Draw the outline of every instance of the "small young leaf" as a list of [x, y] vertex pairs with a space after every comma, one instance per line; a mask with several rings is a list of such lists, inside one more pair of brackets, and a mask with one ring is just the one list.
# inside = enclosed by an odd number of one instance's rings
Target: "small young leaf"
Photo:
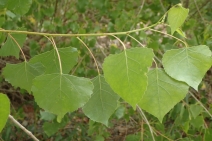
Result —
[[147, 78], [146, 74], [148, 70], [148, 67], [150, 67], [152, 63], [152, 59], [154, 55], [152, 49], [146, 48], [134, 48], [126, 50], [125, 51], [119, 54], [111, 55], [105, 58], [105, 60], [103, 64], [103, 68], [104, 74], [106, 80], [114, 91], [115, 92], [119, 95], [135, 109], [136, 105], [142, 97], [145, 91], [146, 91], [147, 83]]
[[7, 9], [11, 10], [12, 11], [16, 14], [21, 15], [23, 15], [27, 13], [32, 3], [32, 0], [18, 0], [16, 1], [12, 0], [8, 0], [7, 3]]
[[[10, 38], [10, 36], [8, 36], [6, 41], [2, 47], [1, 46], [0, 52], [0, 56], [14, 56], [18, 59], [19, 58], [19, 54], [20, 50], [16, 43], [15, 43], [13, 39]], [[20, 46], [21, 47], [22, 47], [26, 39], [26, 35], [24, 34], [11, 34], [11, 35], [17, 42]]]
[[205, 129], [204, 140], [205, 141], [211, 141], [212, 137], [212, 129], [208, 128], [209, 129]]
[[148, 86], [146, 91], [143, 97], [139, 103], [139, 105], [140, 107], [148, 112], [158, 118], [161, 123], [162, 121], [162, 120], [166, 113], [168, 112], [179, 102], [186, 96], [189, 87], [185, 83], [177, 81], [170, 77], [165, 73], [163, 69], [152, 69], [154, 70], [150, 70], [147, 75], [148, 77]]
[[10, 111], [10, 102], [8, 98], [5, 94], [0, 93], [0, 132], [1, 132], [5, 125], [7, 121]]
[[193, 104], [189, 106], [190, 108], [191, 113], [193, 118], [195, 119], [203, 110], [203, 108], [199, 105], [198, 105]]
[[212, 63], [211, 53], [210, 49], [207, 46], [203, 45], [199, 45], [201, 46], [196, 46], [178, 49], [175, 49], [167, 51], [164, 55], [162, 60], [166, 73], [172, 77], [177, 80], [186, 82], [189, 85], [195, 89], [198, 90], [198, 86], [202, 80], [203, 77], [208, 69], [211, 67]]
[[13, 86], [18, 87], [25, 89], [29, 92], [31, 92], [32, 81], [35, 77], [44, 73], [44, 69], [45, 69], [41, 63], [32, 64], [27, 62], [21, 62], [23, 63], [15, 64], [6, 64], [6, 66], [7, 67], [3, 68], [3, 73], [2, 73], [5, 78], [5, 80], [12, 84]]
[[193, 127], [198, 129], [199, 128], [202, 126], [203, 128], [204, 126], [204, 120], [202, 115], [201, 115], [199, 116], [198, 116], [194, 119], [191, 120], [190, 123]]
[[[45, 74], [55, 73], [59, 73], [60, 71], [59, 63], [58, 58], [58, 57], [55, 50], [53, 48], [53, 50], [37, 55], [32, 58], [29, 62], [34, 63], [40, 62], [41, 63], [45, 66], [46, 70], [45, 69]], [[62, 66], [63, 73], [67, 74], [77, 62], [78, 53], [76, 48], [66, 47], [67, 48], [62, 48], [58, 49], [60, 55]]]
[[168, 12], [168, 23], [170, 24], [171, 30], [171, 34], [173, 34], [184, 22], [188, 15], [189, 10], [185, 8], [183, 8], [181, 4], [179, 4], [171, 8]]
[[71, 112], [83, 106], [89, 99], [92, 93], [93, 87], [92, 83], [89, 79], [85, 78], [81, 78], [70, 75], [64, 74], [55, 73], [53, 74], [49, 74], [43, 75], [36, 77], [33, 81], [32, 91], [35, 98], [35, 100], [39, 106], [47, 111], [52, 113], [58, 115], [57, 120], [60, 121], [67, 112]]
[[55, 119], [56, 117], [57, 116], [53, 114], [46, 111], [40, 111], [41, 118], [39, 119], [43, 120], [50, 121]]
[[65, 119], [61, 121], [63, 122], [58, 123], [55, 119], [54, 121], [50, 123], [51, 122], [46, 122], [44, 123], [42, 128], [43, 128], [44, 131], [47, 135], [49, 137], [56, 133], [59, 129], [63, 128], [68, 122], [69, 121], [67, 117], [65, 118], [63, 118]]
[[107, 127], [109, 117], [110, 117], [117, 107], [117, 101], [119, 98], [119, 96], [115, 93], [113, 91], [107, 83], [104, 78], [104, 77], [99, 75], [99, 76], [96, 77], [92, 79], [92, 81], [94, 85], [94, 91], [91, 97], [88, 102], [84, 105], [83, 110], [86, 116], [87, 116], [94, 121], [100, 122], [106, 125]]

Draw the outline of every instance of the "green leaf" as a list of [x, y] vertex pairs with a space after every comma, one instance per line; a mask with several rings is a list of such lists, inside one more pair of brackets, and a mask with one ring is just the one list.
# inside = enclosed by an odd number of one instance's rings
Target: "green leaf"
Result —
[[121, 119], [123, 116], [124, 118], [125, 112], [126, 107], [122, 105], [120, 105], [115, 112], [115, 116], [119, 119]]
[[211, 66], [212, 62], [210, 49], [207, 46], [203, 45], [199, 45], [201, 46], [196, 46], [178, 49], [175, 49], [167, 51], [164, 55], [162, 60], [166, 73], [172, 77], [177, 80], [186, 82], [189, 85], [195, 89], [198, 90], [198, 86], [202, 80], [203, 77], [207, 71]]
[[67, 112], [71, 112], [81, 107], [89, 100], [92, 93], [93, 87], [92, 83], [89, 79], [85, 78], [81, 78], [70, 75], [64, 74], [54, 73], [56, 74], [49, 74], [43, 75], [36, 77], [33, 81], [32, 91], [35, 98], [35, 100], [39, 106], [47, 111], [52, 113], [58, 115], [57, 120], [60, 121]]
[[191, 104], [193, 105], [189, 105], [190, 110], [193, 118], [196, 118], [203, 110], [203, 108], [199, 105]]
[[3, 68], [3, 73], [2, 73], [5, 78], [5, 80], [13, 85], [13, 86], [18, 87], [25, 89], [29, 92], [31, 92], [32, 81], [35, 77], [44, 73], [44, 68], [42, 64], [40, 63], [33, 64], [26, 62], [21, 62], [23, 63], [15, 64], [6, 64], [6, 66], [7, 67]]
[[140, 134], [134, 135], [136, 134], [130, 134], [126, 136], [126, 140], [124, 141], [140, 141], [141, 139], [141, 135]]
[[179, 27], [177, 30], [176, 28], [177, 33], [181, 35], [182, 37], [186, 38], [186, 36], [185, 32], [183, 32]]
[[46, 111], [40, 111], [41, 118], [39, 119], [43, 120], [50, 121], [55, 119], [57, 117], [55, 115]]
[[[55, 49], [52, 50], [35, 56], [28, 62], [35, 63], [39, 62], [41, 63], [45, 66], [46, 70], [45, 69], [45, 74], [55, 73], [59, 73], [60, 71], [59, 63], [57, 54], [55, 50]], [[67, 48], [62, 48], [58, 49], [60, 55], [62, 66], [63, 73], [69, 73], [72, 68], [77, 62], [78, 53], [76, 48], [66, 47]]]
[[5, 125], [7, 121], [10, 111], [10, 102], [8, 98], [5, 94], [0, 93], [0, 132], [1, 132]]
[[161, 123], [162, 121], [162, 120], [166, 113], [167, 113], [179, 102], [186, 96], [187, 92], [189, 87], [185, 83], [177, 81], [170, 77], [165, 73], [163, 69], [152, 69], [154, 70], [150, 70], [147, 75], [148, 77], [148, 84], [149, 84], [145, 93], [139, 104], [140, 107], [148, 112], [158, 118]]
[[[10, 36], [7, 36], [7, 39], [3, 46], [1, 47], [0, 52], [0, 56], [14, 56], [18, 59], [19, 58], [19, 54], [20, 50], [16, 43], [14, 41]], [[11, 35], [17, 42], [20, 46], [21, 47], [22, 47], [26, 39], [26, 35], [24, 34], [11, 34]]]
[[171, 8], [168, 12], [168, 22], [171, 28], [171, 34], [173, 34], [184, 22], [188, 15], [189, 11], [189, 9], [183, 8], [181, 4], [179, 4]]
[[61, 121], [63, 122], [58, 123], [58, 122], [54, 120], [52, 123], [46, 122], [43, 124], [43, 129], [44, 131], [47, 135], [49, 137], [53, 135], [60, 129], [64, 127], [68, 122], [69, 121], [68, 118], [63, 118], [65, 119]]
[[152, 49], [144, 48], [131, 48], [133, 49], [124, 50], [124, 52], [106, 57], [103, 66], [104, 75], [106, 80], [114, 91], [119, 95], [135, 109], [136, 105], [142, 97], [145, 91], [146, 91], [147, 83], [147, 78], [146, 74], [148, 70], [148, 67], [150, 67], [152, 62], [152, 59], [154, 55]]
[[199, 129], [201, 126], [204, 127], [204, 121], [203, 116], [197, 116], [196, 118], [191, 120], [190, 123], [193, 127]]
[[205, 141], [211, 141], [212, 137], [212, 129], [205, 129], [204, 140]]
[[7, 3], [7, 8], [12, 11], [16, 14], [18, 15], [22, 15], [26, 14], [29, 10], [30, 6], [31, 8], [32, 0], [14, 0], [16, 1], [12, 0], [8, 0]]
[[93, 93], [91, 97], [88, 102], [84, 105], [83, 110], [83, 111], [87, 117], [88, 116], [91, 120], [98, 122], [100, 122], [106, 125], [107, 127], [108, 123], [108, 120], [109, 118], [115, 110], [117, 106], [117, 102], [119, 98], [119, 96], [115, 93], [113, 91], [107, 83], [104, 78], [104, 77], [99, 75], [99, 76], [96, 77], [92, 79], [92, 80], [94, 87]]
[[181, 126], [184, 132], [187, 134], [189, 129], [189, 121], [186, 122], [181, 124]]

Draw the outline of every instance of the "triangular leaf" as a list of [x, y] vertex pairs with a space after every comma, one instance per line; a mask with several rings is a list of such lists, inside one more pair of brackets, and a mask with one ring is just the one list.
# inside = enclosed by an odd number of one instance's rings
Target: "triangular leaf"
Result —
[[27, 62], [21, 62], [23, 63], [15, 64], [6, 64], [6, 66], [3, 70], [3, 73], [2, 73], [5, 78], [5, 80], [12, 84], [13, 86], [18, 87], [25, 89], [29, 92], [31, 92], [32, 81], [35, 77], [44, 73], [44, 68], [42, 64], [41, 63], [31, 64]]
[[16, 14], [21, 15], [23, 15], [27, 13], [32, 3], [32, 0], [14, 0], [16, 1], [12, 0], [8, 0], [7, 3], [7, 8], [12, 11]]
[[175, 79], [180, 81], [184, 81], [185, 82], [192, 87], [197, 90], [200, 83], [207, 70], [211, 67], [212, 64], [211, 53], [210, 49], [206, 46], [204, 45], [199, 45], [201, 46], [196, 46], [178, 49], [175, 49], [167, 51], [164, 55], [162, 60], [164, 68], [168, 75], [169, 75]]
[[[1, 47], [0, 52], [0, 56], [14, 56], [18, 59], [19, 58], [19, 54], [20, 50], [19, 48], [12, 38], [9, 37], [11, 36], [7, 36], [7, 39], [3, 46]], [[21, 47], [22, 47], [26, 39], [26, 35], [24, 34], [11, 34], [11, 35], [17, 42], [20, 46]]]
[[147, 75], [148, 77], [148, 86], [146, 91], [143, 97], [139, 103], [139, 105], [140, 107], [156, 117], [162, 122], [162, 120], [165, 114], [170, 111], [173, 107], [185, 97], [188, 91], [189, 86], [182, 82], [175, 80], [167, 75], [164, 71], [163, 69], [152, 69], [154, 70], [150, 70]]
[[88, 102], [84, 105], [83, 110], [86, 116], [88, 116], [91, 120], [103, 123], [103, 124], [108, 125], [108, 120], [117, 107], [117, 101], [119, 98], [119, 96], [115, 93], [113, 91], [107, 83], [104, 78], [104, 77], [99, 75], [99, 76], [96, 77], [92, 79], [93, 85], [94, 83], [94, 88], [93, 93], [91, 97]]
[[10, 111], [10, 102], [8, 98], [5, 94], [0, 93], [0, 132], [1, 132], [5, 125], [7, 121]]
[[50, 123], [51, 122], [45, 122], [43, 125], [43, 129], [44, 131], [47, 135], [49, 137], [56, 133], [59, 129], [63, 128], [69, 121], [69, 120], [66, 115], [65, 117], [59, 124], [55, 119], [54, 121]]
[[35, 100], [39, 106], [47, 111], [52, 113], [58, 115], [57, 120], [60, 121], [67, 112], [71, 112], [81, 107], [89, 100], [92, 93], [93, 87], [92, 83], [89, 79], [76, 77], [71, 75], [55, 73], [56, 74], [49, 74], [43, 75], [36, 77], [33, 81], [32, 91], [35, 98]]
[[152, 59], [154, 55], [152, 49], [144, 48], [133, 48], [131, 49], [125, 50], [122, 53], [108, 56], [105, 60], [103, 64], [103, 68], [104, 74], [106, 80], [114, 91], [119, 95], [135, 109], [136, 105], [142, 97], [145, 91], [146, 91], [147, 83], [147, 78], [146, 74], [148, 70], [148, 67], [150, 67], [152, 63]]
[[203, 110], [203, 108], [199, 105], [191, 104], [190, 106], [189, 104], [190, 111], [192, 115], [193, 118], [195, 119]]
[[171, 28], [171, 34], [173, 34], [184, 22], [188, 15], [189, 10], [185, 8], [183, 8], [181, 4], [179, 4], [171, 8], [168, 12], [168, 22]]
[[41, 115], [40, 119], [43, 120], [50, 121], [55, 119], [56, 117], [57, 116], [53, 114], [46, 111], [40, 111], [40, 117]]
[[[57, 54], [55, 50], [55, 49], [52, 50], [35, 56], [28, 62], [35, 63], [39, 62], [41, 63], [45, 66], [46, 70], [45, 69], [45, 74], [55, 73], [59, 73], [60, 71], [59, 63]], [[63, 73], [65, 73], [67, 74], [77, 62], [78, 53], [76, 48], [66, 47], [67, 48], [62, 48], [58, 49], [60, 55], [62, 66]]]

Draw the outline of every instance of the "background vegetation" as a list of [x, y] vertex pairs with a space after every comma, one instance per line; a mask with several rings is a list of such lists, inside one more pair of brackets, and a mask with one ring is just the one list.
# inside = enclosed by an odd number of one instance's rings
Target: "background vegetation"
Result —
[[[164, 1], [160, 0], [75, 0], [54, 0], [23, 0], [19, 8], [12, 5], [5, 7], [5, 3], [10, 3], [11, 0], [0, 0], [0, 25], [2, 29], [9, 30], [23, 30], [35, 32], [48, 33], [78, 34], [119, 32], [128, 31], [149, 26], [155, 23], [174, 5], [181, 3], [184, 7], [189, 9], [189, 15], [182, 27], [182, 32], [175, 32], [174, 36], [182, 40], [186, 41], [189, 46], [206, 45], [212, 50], [212, 2], [209, 0], [171, 0]], [[170, 141], [174, 140], [187, 141], [199, 141], [203, 140], [208, 141], [212, 138], [212, 130], [211, 117], [196, 100], [188, 95], [169, 112], [164, 118], [161, 124], [156, 117], [144, 112], [153, 130], [149, 129], [147, 122], [139, 112], [134, 110], [123, 100], [119, 101], [117, 109], [110, 118], [108, 127], [102, 124], [89, 120], [80, 109], [72, 113], [66, 114], [61, 123], [57, 123], [56, 116], [42, 110], [33, 99], [35, 98], [24, 89], [14, 87], [5, 80], [2, 74], [2, 69], [8, 63], [16, 64], [24, 61], [23, 55], [18, 60], [15, 56], [4, 57], [0, 50], [0, 69], [0, 92], [7, 94], [11, 103], [11, 115], [36, 136], [39, 140], [51, 140], [58, 141], [62, 140], [85, 141], [124, 140], [129, 141], [152, 140], [152, 131], [156, 141]], [[89, 52], [81, 42], [75, 37], [54, 37], [58, 48], [67, 47], [73, 47], [77, 48], [79, 53], [78, 62], [71, 71], [70, 74], [88, 78], [92, 78], [98, 75], [94, 62]], [[135, 38], [140, 41], [143, 45], [153, 49], [156, 56], [159, 67], [162, 67], [161, 60], [163, 55], [167, 50], [180, 48], [184, 45], [177, 40], [166, 35], [148, 30], [130, 34]], [[110, 54], [120, 53], [124, 48], [116, 38], [109, 36], [90, 36], [81, 38], [94, 54], [101, 72], [104, 58]], [[27, 60], [41, 53], [52, 50], [52, 45], [45, 36], [35, 35], [27, 35], [27, 39], [23, 44], [23, 50]], [[212, 71], [210, 68], [207, 72], [197, 91], [191, 88], [190, 90], [201, 103], [212, 113]], [[0, 134], [0, 140], [9, 141], [14, 141], [19, 140], [28, 141], [33, 140], [25, 134], [9, 120]], [[119, 37], [124, 43], [127, 48], [142, 46], [139, 43], [125, 35], [120, 35]], [[163, 25], [157, 25], [154, 29], [169, 34], [171, 33], [170, 27]], [[0, 31], [0, 42], [3, 46], [7, 38], [7, 34]], [[20, 8], [22, 5], [25, 9]]]

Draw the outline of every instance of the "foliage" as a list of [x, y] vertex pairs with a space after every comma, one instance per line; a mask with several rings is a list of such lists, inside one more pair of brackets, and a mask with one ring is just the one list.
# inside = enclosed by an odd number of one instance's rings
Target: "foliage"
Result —
[[[209, 11], [211, 2], [205, 1], [201, 12], [197, 5], [200, 1], [190, 4], [185, 1], [176, 3], [170, 0], [165, 2], [159, 0], [154, 2], [133, 0], [125, 1], [95, 0], [69, 0], [53, 2], [49, 0], [26, 0], [22, 1], [2, 0], [0, 4], [0, 41], [1, 45], [0, 56], [8, 61], [1, 66], [1, 86], [5, 83], [13, 90], [18, 92], [18, 97], [31, 97], [30, 102], [22, 101], [21, 106], [10, 111], [8, 103], [14, 104], [13, 97], [6, 91], [0, 92], [0, 129], [3, 140], [16, 140], [8, 135], [14, 132], [21, 132], [17, 129], [12, 129], [11, 123], [7, 121], [9, 114], [13, 115], [17, 120], [24, 121], [24, 116], [36, 121], [32, 122], [43, 126], [25, 125], [23, 121], [20, 126], [30, 138], [44, 140], [51, 138], [55, 140], [107, 140], [112, 136], [107, 132], [121, 121], [129, 122], [133, 119], [141, 133], [137, 130], [128, 135], [125, 131], [126, 140], [203, 140], [210, 140], [211, 134], [211, 103], [208, 99], [211, 85], [211, 74], [207, 74], [212, 64], [211, 51], [212, 47], [211, 40], [212, 27], [210, 22], [212, 15]], [[196, 22], [199, 17], [203, 18], [201, 22]], [[119, 127], [119, 132], [127, 130]], [[27, 139], [22, 136], [19, 140]], [[25, 130], [22, 126], [28, 126]], [[34, 132], [31, 135], [28, 131]], [[10, 103], [7, 97], [5, 93], [10, 99]]]

